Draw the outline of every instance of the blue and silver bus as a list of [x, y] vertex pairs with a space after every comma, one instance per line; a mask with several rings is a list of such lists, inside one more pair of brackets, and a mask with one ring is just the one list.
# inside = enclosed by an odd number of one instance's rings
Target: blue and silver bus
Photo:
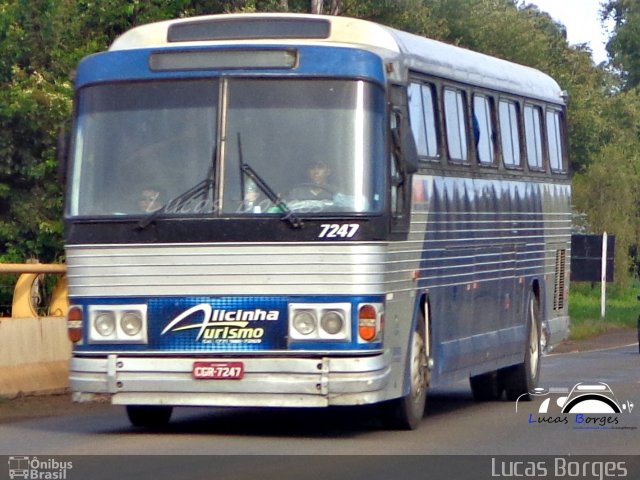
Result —
[[541, 354], [568, 335], [568, 265], [570, 254], [570, 183], [567, 153], [565, 96], [555, 80], [539, 71], [369, 22], [350, 18], [286, 14], [240, 14], [188, 18], [135, 27], [114, 41], [109, 50], [86, 58], [77, 66], [74, 120], [67, 164], [66, 241], [70, 307], [67, 327], [74, 344], [69, 380], [76, 402], [109, 396], [113, 404], [124, 405], [134, 426], [166, 424], [175, 406], [246, 407], [318, 407], [375, 404], [381, 419], [400, 428], [416, 428], [423, 417], [427, 387], [468, 379], [475, 399], [520, 398], [538, 384]]

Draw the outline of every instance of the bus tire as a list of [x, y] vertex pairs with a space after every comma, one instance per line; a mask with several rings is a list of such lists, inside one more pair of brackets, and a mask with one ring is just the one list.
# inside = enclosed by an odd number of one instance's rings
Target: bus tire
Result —
[[471, 377], [469, 378], [473, 397], [475, 401], [482, 402], [498, 400], [503, 392], [497, 371], [492, 371], [487, 373]]
[[168, 424], [172, 415], [173, 407], [167, 406], [127, 405], [126, 407], [127, 415], [131, 424], [137, 427], [141, 427], [156, 428], [164, 426]]
[[527, 341], [525, 350], [524, 361], [520, 364], [508, 367], [501, 372], [502, 381], [506, 392], [507, 399], [513, 401], [520, 399], [527, 401], [532, 399], [530, 393], [537, 386], [540, 372], [541, 344], [541, 332], [540, 309], [539, 301], [532, 291], [527, 302]]
[[424, 335], [417, 328], [412, 334], [408, 370], [410, 387], [409, 392], [406, 396], [393, 400], [384, 405], [384, 419], [388, 427], [399, 430], [413, 430], [418, 427], [424, 415], [426, 403], [426, 395], [428, 384], [428, 371], [426, 363], [426, 349]]

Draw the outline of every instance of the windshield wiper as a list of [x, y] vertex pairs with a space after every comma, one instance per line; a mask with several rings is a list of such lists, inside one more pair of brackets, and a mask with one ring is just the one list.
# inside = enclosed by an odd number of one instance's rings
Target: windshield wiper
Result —
[[176, 210], [189, 201], [200, 196], [204, 193], [211, 192], [213, 185], [213, 179], [212, 172], [210, 171], [207, 178], [199, 182], [188, 190], [172, 199], [157, 210], [154, 211], [138, 222], [137, 227], [139, 229], [145, 229], [160, 215], [170, 210]]
[[293, 228], [298, 229], [303, 228], [303, 221], [297, 217], [284, 201], [249, 164], [244, 162], [243, 157], [242, 145], [240, 132], [237, 132], [238, 156], [241, 174], [240, 175], [242, 193], [244, 197], [244, 188], [243, 173], [250, 177], [256, 185], [267, 197], [272, 203], [285, 214], [280, 219], [288, 222]]
[[264, 193], [271, 202], [285, 214], [281, 219], [289, 222], [292, 227], [296, 229], [302, 228], [304, 224], [302, 220], [294, 213], [282, 199], [251, 166], [246, 163], [241, 163], [240, 167], [242, 172], [249, 176], [260, 190]]

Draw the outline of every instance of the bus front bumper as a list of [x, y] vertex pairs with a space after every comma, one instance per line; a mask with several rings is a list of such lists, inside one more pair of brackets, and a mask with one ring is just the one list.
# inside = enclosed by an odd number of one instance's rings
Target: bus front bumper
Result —
[[390, 354], [384, 353], [378, 355], [362, 357], [270, 358], [241, 357], [237, 358], [207, 358], [206, 361], [227, 361], [242, 362], [244, 369], [244, 377], [238, 380], [205, 380], [193, 378], [194, 363], [203, 361], [202, 358], [145, 357], [123, 356], [112, 354], [103, 357], [73, 356], [70, 365], [70, 385], [74, 401], [81, 402], [94, 400], [109, 395], [113, 404], [130, 405], [275, 407], [321, 407], [333, 405], [356, 405], [374, 403], [390, 398], [388, 388], [391, 375]]

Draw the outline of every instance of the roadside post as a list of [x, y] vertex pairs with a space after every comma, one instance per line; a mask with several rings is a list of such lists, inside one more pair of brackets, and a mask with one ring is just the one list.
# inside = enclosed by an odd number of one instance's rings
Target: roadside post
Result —
[[572, 234], [571, 247], [571, 273], [570, 280], [573, 282], [600, 282], [601, 286], [601, 303], [600, 316], [604, 319], [606, 315], [606, 284], [613, 282], [614, 278], [615, 240], [615, 235], [608, 235], [606, 232], [601, 235]]

